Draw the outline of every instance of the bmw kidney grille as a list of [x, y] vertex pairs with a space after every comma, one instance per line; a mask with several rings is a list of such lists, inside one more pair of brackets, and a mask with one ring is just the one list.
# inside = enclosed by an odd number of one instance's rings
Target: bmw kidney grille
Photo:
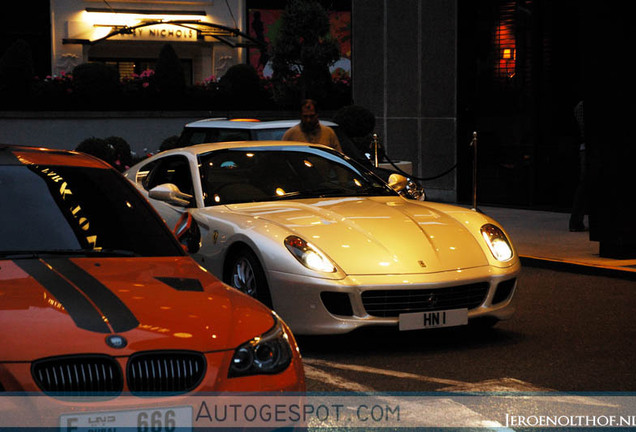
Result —
[[205, 360], [202, 354], [193, 352], [150, 352], [133, 355], [128, 362], [127, 371], [128, 387], [132, 393], [151, 393], [155, 392], [170, 393], [183, 393], [194, 389], [200, 382], [204, 375], [206, 367]]
[[94, 394], [115, 393], [121, 393], [123, 386], [123, 381], [121, 369], [116, 361], [111, 356], [74, 356], [50, 358], [34, 362], [32, 366], [32, 376], [41, 390], [48, 394], [54, 393], [62, 395], [86, 396]]
[[[83, 355], [79, 356], [67, 356], [42, 359], [34, 362], [31, 369], [32, 376], [39, 388], [47, 394], [54, 396], [69, 396], [115, 395], [123, 392], [124, 375], [119, 363], [112, 357], [104, 355]], [[206, 368], [205, 357], [200, 353], [186, 352], [146, 352], [135, 354], [129, 358], [126, 368], [126, 379], [129, 391], [134, 394], [155, 393], [179, 394], [193, 390], [202, 381]]]

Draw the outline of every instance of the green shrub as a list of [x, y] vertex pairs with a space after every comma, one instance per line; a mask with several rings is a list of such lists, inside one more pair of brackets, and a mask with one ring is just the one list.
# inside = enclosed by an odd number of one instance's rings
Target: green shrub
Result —
[[349, 105], [339, 109], [333, 117], [334, 122], [336, 122], [355, 148], [350, 151], [362, 155], [370, 151], [370, 145], [375, 125], [375, 116], [369, 109], [356, 105]]
[[337, 111], [334, 117], [334, 121], [339, 124], [343, 131], [351, 138], [362, 137], [371, 134], [375, 127], [375, 115], [368, 109], [358, 105], [350, 105], [341, 108]]
[[282, 14], [278, 33], [272, 44], [272, 62], [277, 100], [290, 98], [290, 79], [300, 73], [300, 77], [297, 81], [301, 99], [308, 98], [316, 99], [323, 106], [327, 105], [325, 101], [332, 85], [329, 67], [339, 59], [340, 55], [338, 44], [330, 35], [330, 24], [328, 14], [320, 2], [313, 0], [291, 0], [286, 2], [286, 6]]
[[250, 64], [237, 64], [230, 67], [224, 75], [219, 80], [219, 88], [221, 95], [221, 101], [227, 108], [234, 109], [245, 109], [256, 108], [261, 105], [262, 97], [260, 79], [257, 71]]
[[175, 135], [167, 138], [163, 140], [159, 148], [159, 151], [163, 151], [175, 148], [178, 148], [178, 144], [179, 136]]
[[115, 156], [115, 151], [113, 146], [104, 139], [93, 137], [91, 137], [84, 140], [74, 150], [92, 155], [114, 166]]
[[110, 109], [118, 107], [118, 97], [121, 93], [121, 89], [118, 71], [114, 68], [108, 65], [101, 63], [84, 63], [75, 67], [72, 74], [73, 78], [73, 90], [82, 107], [96, 109]]
[[113, 166], [122, 172], [129, 168], [132, 164], [133, 160], [132, 155], [131, 148], [127, 141], [120, 137], [113, 136], [105, 138], [106, 145], [113, 148]]
[[180, 61], [173, 47], [169, 44], [165, 44], [162, 48], [159, 55], [152, 80], [161, 98], [168, 103], [176, 103], [179, 96], [183, 95], [185, 88], [185, 81], [184, 72]]
[[18, 107], [26, 105], [29, 101], [34, 75], [32, 55], [30, 46], [25, 40], [17, 40], [11, 45], [0, 59], [0, 100], [9, 106]]

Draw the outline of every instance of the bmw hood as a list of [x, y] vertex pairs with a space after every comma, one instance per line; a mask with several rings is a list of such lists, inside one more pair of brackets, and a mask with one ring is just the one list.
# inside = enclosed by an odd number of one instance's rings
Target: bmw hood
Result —
[[100, 352], [122, 357], [138, 351], [161, 349], [191, 350], [204, 352], [233, 349], [242, 343], [267, 331], [274, 323], [270, 310], [254, 300], [223, 284], [201, 268], [189, 257], [145, 258], [89, 258], [44, 257], [37, 259], [0, 260], [0, 342], [3, 348], [0, 352], [0, 361], [26, 361], [49, 356], [90, 352]]
[[467, 226], [448, 214], [424, 203], [412, 202], [399, 198], [374, 197], [370, 198], [349, 197], [288, 201], [257, 205], [239, 205], [231, 207], [234, 211], [255, 216], [262, 221], [279, 225], [318, 247], [334, 261], [346, 274], [354, 275], [433, 273], [488, 265], [488, 261], [477, 237], [468, 230], [473, 229], [478, 233], [480, 228]]

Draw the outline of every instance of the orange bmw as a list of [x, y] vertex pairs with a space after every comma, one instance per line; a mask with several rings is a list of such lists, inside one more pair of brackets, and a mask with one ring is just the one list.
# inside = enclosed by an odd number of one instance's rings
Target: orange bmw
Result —
[[[117, 171], [96, 158], [76, 152], [0, 145], [0, 395], [21, 392], [51, 395], [107, 395], [114, 401], [119, 395], [136, 396], [151, 394], [192, 395], [202, 392], [251, 391], [265, 392], [304, 391], [305, 383], [299, 352], [293, 337], [284, 322], [262, 304], [217, 280], [193, 261], [153, 209]], [[184, 219], [181, 234], [192, 249], [198, 246], [197, 234]], [[7, 414], [0, 404], [0, 417]]]

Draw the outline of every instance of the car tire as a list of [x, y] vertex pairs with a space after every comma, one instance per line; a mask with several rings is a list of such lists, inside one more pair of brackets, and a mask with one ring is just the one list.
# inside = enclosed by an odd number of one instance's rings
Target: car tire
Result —
[[250, 250], [246, 248], [242, 248], [232, 252], [227, 258], [224, 273], [224, 282], [242, 292], [255, 298], [272, 309], [272, 300], [263, 268], [255, 254]]

